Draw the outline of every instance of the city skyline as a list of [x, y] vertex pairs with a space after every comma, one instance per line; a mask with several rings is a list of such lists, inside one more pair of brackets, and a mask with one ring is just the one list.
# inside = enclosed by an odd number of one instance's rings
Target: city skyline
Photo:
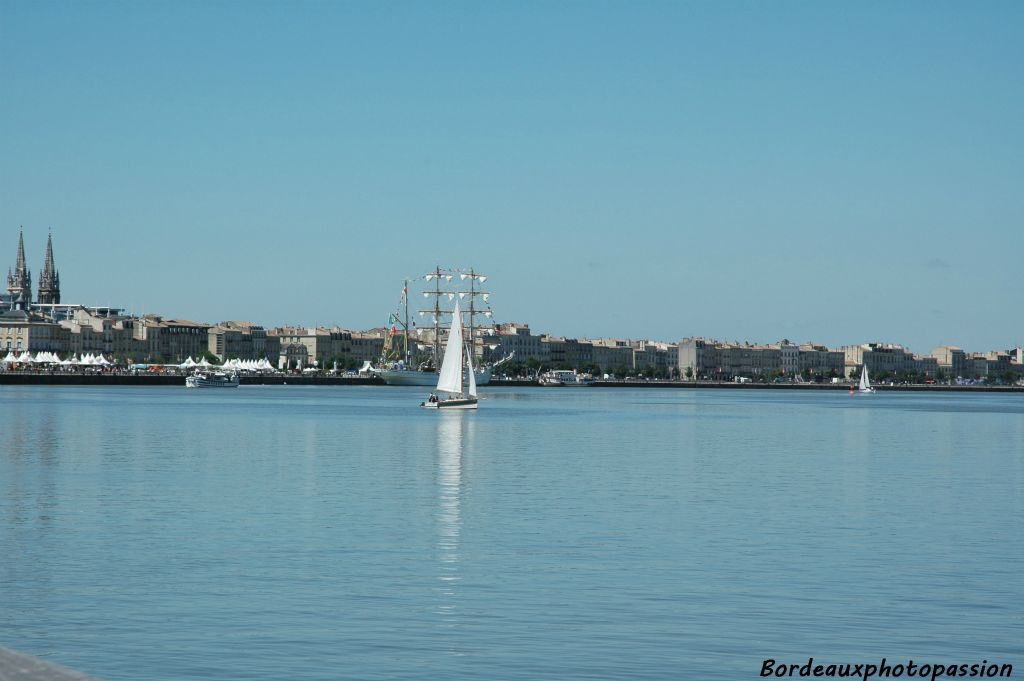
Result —
[[565, 336], [654, 338], [671, 342], [690, 336], [769, 342], [784, 338], [834, 346], [873, 341], [900, 343], [921, 354], [943, 344], [978, 350], [1015, 347], [1024, 341], [1024, 330], [1012, 311], [1023, 285], [1020, 170], [1023, 48], [1015, 37], [1024, 9], [1011, 2], [980, 7], [868, 4], [849, 12], [813, 6], [610, 4], [582, 7], [529, 4], [490, 6], [261, 5], [257, 12], [235, 7], [7, 4], [0, 11], [0, 86], [6, 94], [0, 125], [17, 133], [0, 139], [0, 252], [11, 264], [17, 229], [24, 224], [30, 270], [40, 273], [47, 231], [53, 228], [65, 300], [201, 320], [251, 319], [265, 325], [381, 326], [397, 303], [403, 277], [422, 275], [436, 264], [474, 266], [491, 275], [497, 317]]
[[[747, 337], [727, 338], [698, 333], [692, 333], [676, 338], [660, 338], [624, 333], [598, 336], [564, 333], [557, 329], [540, 329], [526, 320], [499, 320], [498, 324], [515, 326], [527, 325], [534, 333], [555, 338], [573, 338], [581, 341], [611, 339], [646, 341], [675, 344], [682, 340], [696, 339], [735, 345], [758, 346], [782, 343], [821, 345], [836, 348], [880, 343], [895, 345], [924, 356], [933, 350], [944, 347], [962, 347], [951, 343], [940, 344], [928, 349], [917, 349], [896, 339], [880, 338], [832, 343], [822, 343], [814, 339], [796, 339], [785, 337], [770, 339]], [[53, 253], [52, 232], [48, 231], [45, 257], [40, 280], [34, 287], [40, 289], [34, 295], [31, 274], [32, 269], [28, 262], [22, 227], [19, 233], [16, 262], [8, 271], [7, 304], [14, 306], [31, 300], [31, 305], [60, 303], [60, 279]], [[319, 320], [309, 323], [266, 323], [260, 318], [243, 318], [237, 315], [212, 320], [186, 314], [172, 314], [159, 310], [135, 310], [116, 303], [100, 305], [87, 301], [65, 302], [64, 307], [82, 306], [95, 309], [122, 310], [126, 315], [138, 317], [153, 315], [172, 320], [182, 320], [211, 326], [238, 321], [249, 322], [267, 329], [341, 329], [360, 332], [388, 327], [392, 320], [389, 315], [388, 324], [357, 326], [338, 319], [328, 322]], [[962, 348], [967, 351], [984, 352], [999, 350], [1011, 351], [1024, 344], [1018, 343], [998, 347], [982, 348]], [[418, 298], [414, 285], [422, 281], [425, 288], [432, 287], [421, 277], [410, 281], [410, 297]], [[416, 326], [417, 301], [410, 306], [412, 326]], [[26, 297], [19, 299], [19, 291], [11, 291], [12, 285], [24, 292]]]

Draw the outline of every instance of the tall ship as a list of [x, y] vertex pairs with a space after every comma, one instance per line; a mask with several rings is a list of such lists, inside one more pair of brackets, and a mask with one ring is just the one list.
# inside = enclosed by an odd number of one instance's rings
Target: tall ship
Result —
[[[503, 356], [490, 302], [490, 292], [483, 287], [488, 278], [474, 269], [436, 268], [418, 279], [405, 279], [398, 310], [390, 315], [383, 356], [378, 366], [370, 369], [389, 385], [434, 386], [438, 383], [438, 372], [450, 330], [455, 300], [461, 301], [460, 330], [474, 369], [475, 384], [479, 386], [489, 384], [494, 369], [511, 359], [513, 355]], [[420, 309], [410, 309], [411, 286], [422, 283], [423, 290], [418, 292], [427, 303]]]

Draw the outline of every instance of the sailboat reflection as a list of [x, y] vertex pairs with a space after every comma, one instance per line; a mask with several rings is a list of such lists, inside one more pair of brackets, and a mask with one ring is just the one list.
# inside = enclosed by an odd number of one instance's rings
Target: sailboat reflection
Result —
[[466, 436], [471, 434], [472, 424], [466, 422], [466, 414], [462, 412], [447, 412], [439, 415], [437, 435], [438, 439], [438, 475], [437, 546], [440, 572], [438, 578], [441, 583], [438, 589], [441, 596], [438, 613], [444, 616], [442, 621], [451, 626], [455, 625], [456, 588], [461, 578], [459, 574], [460, 552], [462, 468], [463, 449]]

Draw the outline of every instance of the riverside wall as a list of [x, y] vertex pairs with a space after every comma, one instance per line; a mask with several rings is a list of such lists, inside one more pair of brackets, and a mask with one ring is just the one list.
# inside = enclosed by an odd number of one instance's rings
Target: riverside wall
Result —
[[[0, 385], [36, 385], [139, 386], [184, 386], [185, 376], [172, 374], [148, 374], [110, 373], [88, 374], [64, 373], [0, 372]], [[321, 376], [280, 375], [269, 375], [265, 376], [241, 376], [241, 385], [385, 385], [380, 378]]]
[[[826, 390], [847, 392], [856, 387], [846, 383], [833, 384], [829, 383], [748, 383], [705, 381], [655, 381], [617, 380], [615, 381], [595, 381], [590, 387], [607, 388], [625, 387], [636, 388], [722, 389], [785, 390], [798, 390], [817, 391]], [[923, 384], [889, 385], [875, 384], [871, 387], [880, 392], [895, 391], [933, 392], [1007, 392], [1024, 394], [1024, 386], [946, 385], [927, 385]]]
[[[72, 385], [95, 386], [184, 386], [184, 376], [171, 374], [89, 373], [44, 373], [14, 371], [16, 372], [0, 372], [0, 385]], [[597, 380], [589, 388], [712, 389], [834, 391], [849, 391], [852, 387], [848, 384], [814, 383], [745, 383], [701, 381], [635, 380]], [[327, 386], [386, 385], [379, 377], [320, 376], [301, 375], [242, 375], [241, 385], [314, 385]], [[1024, 386], [896, 385], [875, 385], [877, 391], [950, 392], [982, 393], [987, 392], [1024, 394]], [[540, 387], [537, 381], [518, 379], [505, 380], [493, 378], [488, 387]], [[579, 389], [557, 386], [545, 389], [572, 392]]]

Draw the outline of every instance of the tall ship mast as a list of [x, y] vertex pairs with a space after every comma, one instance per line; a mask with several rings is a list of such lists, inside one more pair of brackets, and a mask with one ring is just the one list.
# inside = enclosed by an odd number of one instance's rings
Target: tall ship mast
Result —
[[[461, 316], [461, 330], [468, 352], [472, 355], [477, 385], [487, 385], [493, 369], [512, 358], [500, 356], [500, 345], [490, 303], [491, 293], [483, 287], [488, 278], [474, 269], [444, 268], [438, 266], [419, 278], [405, 280], [399, 309], [389, 317], [389, 330], [381, 363], [372, 370], [389, 384], [434, 386], [449, 332], [455, 300], [459, 300], [463, 309]], [[410, 317], [411, 284], [421, 284], [420, 294], [427, 304], [414, 311], [415, 316]]]

